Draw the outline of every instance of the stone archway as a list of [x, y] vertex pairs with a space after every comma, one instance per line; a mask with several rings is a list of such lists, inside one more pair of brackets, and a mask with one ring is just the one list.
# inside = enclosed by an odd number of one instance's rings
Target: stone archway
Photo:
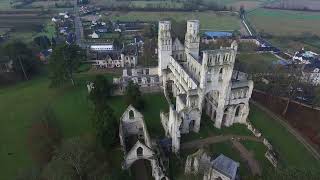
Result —
[[227, 106], [224, 111], [224, 112], [221, 125], [224, 125], [225, 127], [228, 117], [228, 112], [229, 108]]
[[191, 120], [189, 123], [189, 132], [192, 131], [193, 131], [195, 124], [195, 120]]

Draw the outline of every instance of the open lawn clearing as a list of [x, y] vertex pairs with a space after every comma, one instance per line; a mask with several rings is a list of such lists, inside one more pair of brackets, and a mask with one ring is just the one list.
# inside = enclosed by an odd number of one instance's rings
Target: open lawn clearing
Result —
[[263, 143], [251, 141], [241, 141], [241, 144], [243, 144], [249, 152], [253, 153], [253, 157], [258, 161], [262, 170], [262, 174], [265, 174], [270, 171], [273, 167], [271, 163], [266, 159], [265, 154], [267, 152], [267, 148]]
[[304, 33], [308, 33], [315, 34], [320, 36], [320, 24], [315, 22], [320, 22], [320, 12], [310, 12], [300, 11], [278, 10], [262, 9], [258, 9], [248, 14], [248, 19], [253, 27], [259, 32], [269, 33], [275, 35], [300, 35]]
[[[20, 170], [33, 166], [33, 162], [29, 154], [26, 144], [27, 133], [30, 126], [37, 114], [47, 107], [51, 107], [57, 118], [58, 123], [65, 138], [82, 135], [93, 131], [91, 121], [91, 108], [90, 103], [87, 97], [87, 90], [85, 86], [86, 80], [93, 78], [82, 75], [77, 76], [79, 80], [76, 82], [80, 83], [76, 88], [68, 87], [60, 89], [54, 89], [48, 88], [49, 84], [49, 80], [45, 78], [34, 79], [27, 82], [22, 82], [16, 85], [0, 89], [0, 120], [1, 124], [0, 129], [1, 134], [0, 141], [0, 168], [2, 173], [0, 179], [13, 179]], [[146, 104], [143, 114], [145, 118], [148, 129], [151, 135], [164, 135], [160, 121], [160, 109], [166, 110], [167, 106], [165, 99], [161, 94], [149, 94], [144, 96]], [[126, 107], [124, 101], [124, 97], [113, 97], [110, 101], [111, 106], [113, 107], [117, 117], [119, 119]]]
[[214, 126], [214, 122], [211, 121], [208, 116], [203, 113], [201, 121], [200, 133], [196, 133], [192, 132], [188, 134], [183, 134], [181, 138], [181, 143], [199, 139], [203, 139], [211, 136], [226, 135], [236, 135], [247, 136], [251, 136], [252, 134], [246, 127], [245, 125], [241, 124], [234, 124], [233, 126], [229, 127], [223, 127], [220, 129], [215, 128]]
[[258, 129], [262, 132], [263, 136], [267, 138], [271, 143], [275, 149], [279, 153], [280, 159], [280, 166], [285, 167], [292, 167], [306, 169], [319, 170], [320, 166], [320, 162], [313, 158], [313, 157], [307, 149], [284, 127], [278, 122], [270, 117], [264, 112], [254, 105], [251, 104], [249, 118], [252, 124]]
[[0, 179], [13, 179], [19, 170], [32, 166], [33, 163], [29, 155], [26, 143], [27, 133], [28, 129], [33, 121], [38, 119], [34, 119], [36, 115], [42, 111], [48, 106], [52, 108], [56, 115], [63, 133], [64, 137], [70, 137], [91, 131], [91, 124], [89, 120], [90, 116], [86, 89], [81, 87], [73, 88], [67, 88], [59, 90], [53, 89], [48, 89], [49, 81], [44, 78], [27, 81], [7, 88], [2, 88], [0, 91], [0, 119], [1, 124], [0, 129], [1, 134], [0, 141], [0, 168], [2, 173]]
[[277, 57], [270, 53], [259, 53], [261, 54], [253, 53], [241, 53], [237, 55], [236, 60], [240, 65], [241, 71], [248, 72], [252, 72], [256, 73], [267, 72], [272, 69], [272, 63], [276, 62], [278, 59]]
[[223, 13], [216, 13], [212, 11], [200, 12], [147, 12], [139, 11], [121, 12], [117, 12], [111, 11], [113, 12], [106, 12], [106, 19], [118, 20], [125, 21], [150, 21], [157, 22], [161, 20], [170, 19], [174, 19], [177, 21], [184, 21], [192, 19], [196, 19], [200, 20], [200, 28], [202, 29], [220, 31], [228, 31], [239, 30], [241, 23], [237, 15], [231, 15]]

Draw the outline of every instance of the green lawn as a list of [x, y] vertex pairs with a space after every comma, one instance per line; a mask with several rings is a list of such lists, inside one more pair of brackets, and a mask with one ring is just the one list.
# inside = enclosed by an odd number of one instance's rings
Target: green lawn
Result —
[[240, 21], [237, 15], [233, 15], [235, 16], [224, 14], [218, 14], [212, 11], [200, 12], [146, 12], [140, 11], [120, 12], [116, 12], [108, 12], [108, 16], [104, 17], [107, 19], [127, 21], [156, 21], [163, 20], [171, 18], [177, 21], [185, 21], [191, 19], [196, 19], [200, 20], [200, 29], [208, 29], [218, 31], [231, 31], [240, 29]]
[[[84, 82], [91, 77], [81, 75], [77, 81], [79, 84], [76, 88], [70, 87], [59, 89], [52, 89], [48, 88], [50, 82], [45, 78], [38, 78], [9, 87], [0, 89], [0, 119], [1, 123], [0, 130], [1, 134], [0, 139], [0, 168], [2, 173], [0, 179], [13, 179], [19, 170], [24, 169], [33, 165], [33, 163], [26, 146], [26, 138], [28, 129], [33, 121], [36, 121], [35, 116], [48, 106], [52, 108], [57, 118], [60, 127], [65, 138], [82, 135], [93, 131], [91, 121], [91, 107], [87, 96], [87, 92]], [[160, 109], [167, 109], [167, 104], [164, 97], [160, 94], [149, 94], [144, 96], [146, 106], [143, 112], [149, 132], [155, 136], [163, 135], [163, 130], [160, 121]], [[126, 108], [123, 97], [112, 97], [110, 101], [118, 119]]]
[[253, 153], [255, 159], [258, 161], [261, 168], [262, 172], [263, 175], [267, 175], [266, 173], [270, 172], [271, 169], [273, 169], [273, 167], [271, 163], [266, 159], [265, 154], [267, 152], [267, 148], [263, 143], [251, 141], [241, 141], [241, 145], [242, 143], [247, 149], [249, 151]]
[[249, 118], [253, 125], [262, 132], [263, 136], [267, 138], [271, 143], [280, 156], [280, 165], [283, 167], [292, 167], [299, 168], [312, 169], [319, 170], [320, 166], [320, 162], [313, 158], [313, 157], [302, 144], [281, 125], [276, 121], [272, 119], [260, 109], [253, 105], [251, 105], [250, 113]]
[[234, 124], [233, 126], [229, 127], [223, 127], [220, 129], [218, 129], [214, 127], [214, 123], [210, 120], [208, 116], [203, 114], [201, 121], [201, 123], [200, 132], [198, 133], [190, 132], [192, 133], [182, 135], [181, 142], [185, 142], [193, 140], [205, 138], [210, 136], [227, 135], [235, 135], [252, 136], [252, 133], [247, 129], [245, 125], [241, 124]]
[[[33, 121], [35, 121], [36, 114], [42, 111], [45, 107], [50, 106], [54, 110], [62, 130], [64, 137], [70, 137], [91, 131], [91, 124], [89, 120], [90, 116], [87, 100], [87, 94], [86, 89], [81, 87], [73, 88], [67, 88], [62, 90], [48, 89], [49, 82], [46, 78], [41, 78], [22, 83], [8, 88], [4, 88], [0, 90], [0, 105], [1, 123], [0, 130], [1, 134], [0, 139], [0, 159], [1, 179], [13, 179], [19, 169], [25, 168], [33, 164], [28, 153], [28, 149], [26, 145], [26, 138], [28, 129]], [[10, 155], [7, 153], [13, 153]]]
[[271, 70], [273, 62], [278, 60], [278, 58], [272, 54], [270, 53], [264, 53], [260, 54], [254, 53], [241, 53], [237, 55], [236, 60], [237, 61], [240, 63], [241, 71], [248, 72], [253, 72], [257, 73], [266, 72], [270, 70]]

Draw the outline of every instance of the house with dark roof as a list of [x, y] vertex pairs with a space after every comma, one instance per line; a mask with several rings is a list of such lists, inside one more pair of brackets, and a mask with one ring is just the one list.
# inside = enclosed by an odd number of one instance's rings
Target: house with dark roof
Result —
[[100, 51], [91, 51], [90, 54], [91, 58], [90, 62], [94, 62], [92, 64], [98, 68], [115, 68], [132, 67], [136, 67], [136, 66], [138, 62], [138, 50], [137, 46], [132, 45], [128, 45], [126, 46], [120, 50]]

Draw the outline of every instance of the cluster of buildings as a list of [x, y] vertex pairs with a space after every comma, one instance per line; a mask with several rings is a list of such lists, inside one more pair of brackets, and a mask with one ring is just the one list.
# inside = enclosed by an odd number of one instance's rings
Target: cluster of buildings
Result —
[[112, 43], [108, 44], [100, 44], [91, 45], [89, 51], [89, 62], [91, 62], [95, 68], [133, 68], [137, 66], [138, 60], [138, 47], [134, 45], [128, 45], [124, 46], [120, 49], [116, 49], [113, 45]]
[[64, 40], [67, 44], [71, 44], [75, 42], [74, 25], [74, 18], [72, 15], [67, 12], [62, 12], [55, 16], [50, 20], [54, 23], [59, 34], [58, 40], [59, 39], [63, 38]]
[[313, 84], [314, 85], [320, 85], [320, 55], [314, 52], [310, 51], [306, 51], [303, 49], [301, 50], [296, 52], [292, 58], [293, 61], [301, 65], [302, 65], [302, 69], [303, 77], [306, 81]]
[[122, 33], [120, 32], [127, 34], [136, 34], [141, 32], [145, 26], [151, 25], [149, 23], [139, 22], [126, 22], [122, 21], [114, 22], [111, 21], [107, 23], [99, 20], [95, 20], [90, 23], [91, 24], [87, 27], [87, 31], [92, 32], [87, 36], [93, 39], [99, 39], [104, 37], [104, 35], [115, 33]]
[[99, 39], [101, 35], [103, 35], [104, 34], [112, 31], [112, 27], [108, 27], [106, 23], [101, 21], [92, 21], [90, 27], [90, 28], [92, 32], [92, 34], [87, 35], [93, 39]]

